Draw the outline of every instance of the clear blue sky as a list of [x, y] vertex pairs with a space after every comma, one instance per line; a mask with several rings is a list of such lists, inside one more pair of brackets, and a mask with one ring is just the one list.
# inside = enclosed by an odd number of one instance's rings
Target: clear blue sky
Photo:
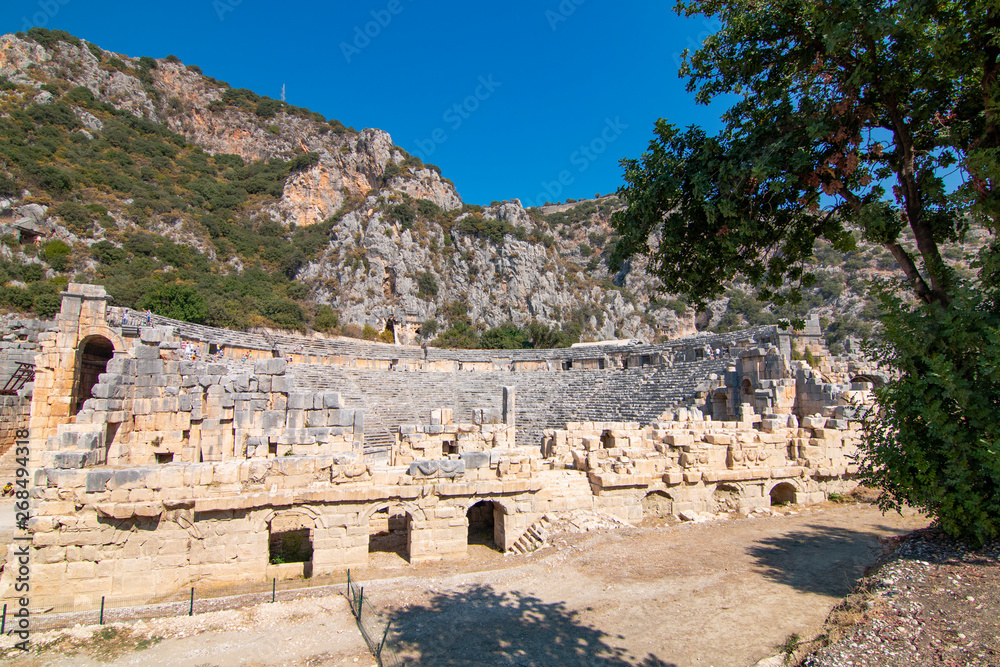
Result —
[[655, 119], [663, 116], [680, 125], [699, 124], [716, 131], [721, 107], [696, 106], [677, 73], [681, 50], [696, 46], [715, 26], [705, 18], [683, 19], [672, 13], [670, 1], [636, 0], [618, 4], [599, 0], [555, 0], [472, 3], [449, 0], [375, 0], [355, 2], [265, 2], [261, 0], [208, 0], [101, 2], [78, 0], [6, 0], [0, 10], [1, 32], [14, 32], [34, 25], [62, 29], [112, 51], [136, 57], [176, 55], [222, 81], [277, 98], [285, 84], [288, 103], [309, 108], [358, 128], [375, 127], [388, 131], [398, 145], [441, 167], [468, 203], [520, 198], [526, 205], [613, 192], [622, 184], [620, 158], [640, 156], [650, 140]]

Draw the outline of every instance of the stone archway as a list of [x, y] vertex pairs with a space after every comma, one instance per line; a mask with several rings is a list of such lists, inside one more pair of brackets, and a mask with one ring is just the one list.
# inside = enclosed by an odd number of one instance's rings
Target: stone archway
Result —
[[483, 545], [496, 550], [503, 551], [504, 547], [504, 509], [500, 504], [491, 500], [482, 500], [475, 503], [467, 510], [466, 515], [468, 526], [468, 545]]
[[93, 387], [98, 383], [100, 375], [106, 372], [108, 363], [114, 355], [115, 349], [113, 343], [106, 337], [99, 335], [89, 335], [80, 342], [77, 350], [71, 416], [78, 414], [86, 400], [91, 399]]
[[673, 516], [674, 512], [673, 507], [674, 501], [671, 495], [663, 491], [658, 490], [647, 493], [642, 499], [640, 503], [643, 511], [643, 518], [654, 518], [665, 519]]
[[769, 493], [771, 506], [782, 506], [796, 503], [798, 490], [791, 482], [783, 482], [773, 486]]

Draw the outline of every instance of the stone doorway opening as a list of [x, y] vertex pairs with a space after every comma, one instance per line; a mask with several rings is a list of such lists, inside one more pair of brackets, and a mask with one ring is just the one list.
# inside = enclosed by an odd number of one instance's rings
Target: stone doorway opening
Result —
[[666, 519], [673, 516], [673, 500], [671, 496], [665, 492], [661, 491], [654, 491], [649, 493], [642, 499], [641, 504], [643, 512], [643, 518], [649, 518]]
[[479, 501], [470, 507], [467, 513], [468, 527], [468, 544], [482, 546], [495, 551], [503, 551], [504, 537], [503, 509], [499, 504], [493, 501]]
[[[410, 555], [409, 551], [411, 531], [411, 516], [400, 507], [392, 507], [386, 506], [372, 513], [368, 521], [369, 539], [368, 550], [370, 555], [369, 560], [375, 568], [408, 563]], [[381, 554], [373, 561], [370, 554]]]
[[797, 491], [795, 487], [790, 483], [785, 482], [778, 484], [770, 490], [770, 502], [771, 506], [782, 506], [795, 504]]
[[269, 575], [279, 579], [286, 579], [300, 577], [311, 577], [312, 573], [313, 544], [312, 537], [312, 519], [296, 512], [275, 516], [269, 524], [268, 551]]
[[76, 381], [74, 385], [72, 412], [73, 417], [80, 412], [85, 401], [91, 398], [93, 388], [98, 382], [100, 374], [105, 373], [107, 369], [107, 364], [114, 354], [114, 348], [112, 342], [103, 336], [96, 335], [85, 338], [81, 343], [77, 355]]
[[715, 512], [728, 512], [738, 510], [740, 506], [740, 499], [742, 494], [738, 488], [727, 484], [719, 484], [713, 492], [713, 501], [715, 505]]

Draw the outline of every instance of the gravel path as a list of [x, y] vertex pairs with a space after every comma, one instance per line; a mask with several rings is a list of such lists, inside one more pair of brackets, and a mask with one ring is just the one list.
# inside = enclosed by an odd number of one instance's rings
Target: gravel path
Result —
[[[1000, 667], [1000, 541], [976, 551], [949, 539], [932, 529], [915, 532], [899, 540], [899, 545], [859, 586], [857, 599], [834, 611], [831, 634], [842, 634], [830, 645], [807, 657], [802, 663], [803, 667], [884, 667], [938, 665], [949, 667]], [[838, 631], [836, 619], [849, 606], [860, 607], [860, 623]]]

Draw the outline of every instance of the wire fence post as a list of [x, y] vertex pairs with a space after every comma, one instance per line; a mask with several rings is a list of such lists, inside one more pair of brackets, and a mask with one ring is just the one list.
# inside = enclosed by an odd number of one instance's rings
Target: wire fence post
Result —
[[193, 616], [194, 593], [195, 590], [193, 586], [191, 589], [190, 600], [189, 612], [189, 616]]
[[381, 663], [381, 654], [386, 641], [389, 630], [391, 626], [391, 621], [387, 622], [383, 637], [377, 649], [376, 658], [380, 665]]
[[272, 603], [276, 602], [275, 601], [276, 595], [276, 578], [273, 578], [272, 587]]
[[105, 596], [102, 596], [101, 601], [100, 613], [99, 624], [103, 626], [103, 622], [105, 605]]

